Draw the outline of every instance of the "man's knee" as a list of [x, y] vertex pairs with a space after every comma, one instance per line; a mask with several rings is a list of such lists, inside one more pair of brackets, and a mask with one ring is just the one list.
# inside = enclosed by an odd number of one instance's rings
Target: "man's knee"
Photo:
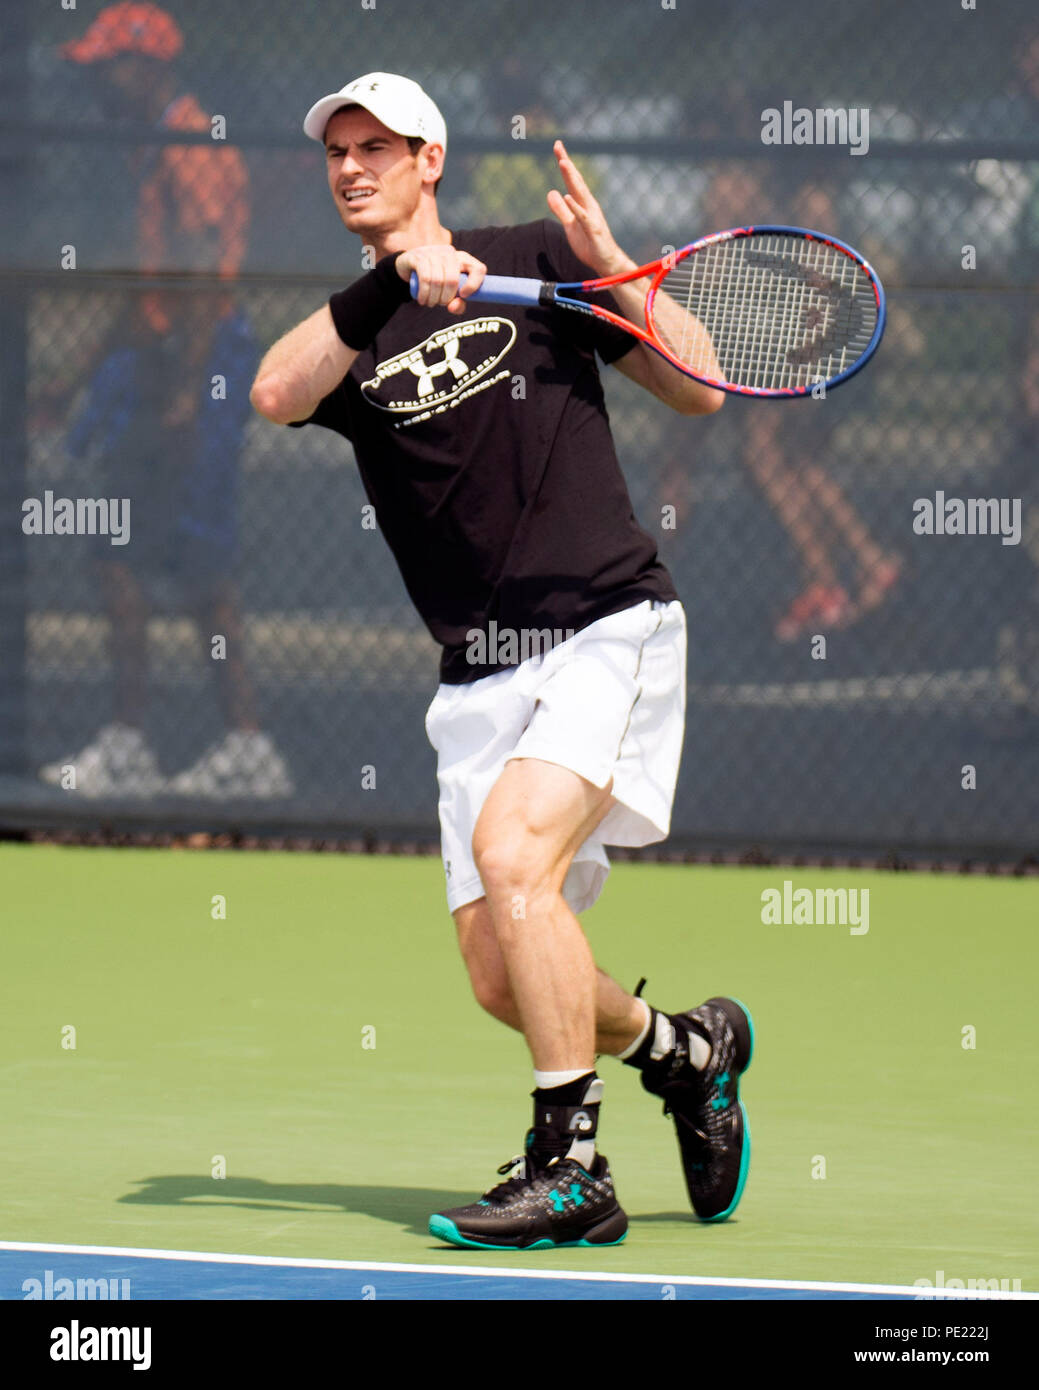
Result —
[[612, 803], [612, 783], [601, 789], [568, 769], [536, 759], [510, 760], [484, 805], [473, 832], [472, 853], [497, 926], [523, 916], [542, 899], [558, 897], [572, 857], [587, 837], [602, 820]]
[[530, 901], [558, 890], [559, 884], [555, 880], [561, 877], [543, 839], [517, 821], [487, 825], [478, 823], [472, 842], [473, 858], [496, 919], [513, 911], [525, 913], [525, 905]]

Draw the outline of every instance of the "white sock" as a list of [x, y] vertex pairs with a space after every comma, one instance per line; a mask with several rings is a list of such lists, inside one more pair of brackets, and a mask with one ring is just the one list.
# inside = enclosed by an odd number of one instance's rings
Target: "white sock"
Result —
[[[674, 1028], [665, 1014], [657, 1010], [651, 1059], [658, 1062], [675, 1048]], [[711, 1058], [711, 1045], [698, 1033], [686, 1029], [690, 1064], [697, 1070], [703, 1070]], [[652, 1012], [648, 1004], [640, 998], [638, 1002], [646, 1009], [646, 1022], [636, 1039], [617, 1057], [623, 1061], [632, 1056], [644, 1042], [649, 1032]]]
[[592, 1072], [595, 1067], [587, 1067], [570, 1070], [558, 1071], [544, 1071], [534, 1070], [535, 1086], [540, 1089], [551, 1089], [568, 1084]]
[[[650, 1053], [652, 1061], [660, 1061], [669, 1053], [674, 1050], [676, 1040], [673, 1026], [667, 1016], [657, 1010], [653, 1040]], [[630, 1057], [645, 1040], [649, 1033], [650, 1023], [653, 1017], [653, 1011], [645, 1001], [639, 998], [638, 1002], [646, 1008], [647, 1022], [639, 1036], [618, 1058], [622, 1061]]]

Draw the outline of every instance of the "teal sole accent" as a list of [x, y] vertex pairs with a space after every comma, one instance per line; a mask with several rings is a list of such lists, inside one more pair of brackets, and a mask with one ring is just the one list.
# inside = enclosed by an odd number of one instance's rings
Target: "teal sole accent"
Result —
[[742, 1001], [734, 996], [729, 996], [743, 1011], [747, 1019], [750, 1035], [750, 1050], [744, 1071], [748, 1070], [754, 1054], [755, 1044], [755, 1030], [752, 1016], [750, 1012]]
[[727, 1219], [733, 1213], [740, 1201], [745, 1187], [749, 1170], [751, 1146], [751, 1136], [743, 1101], [739, 1101], [739, 1106], [743, 1122], [744, 1132], [744, 1139], [737, 1185], [733, 1198], [728, 1207], [721, 1212], [711, 1217], [697, 1218], [704, 1224], [718, 1223]]
[[[733, 1213], [740, 1201], [746, 1184], [749, 1169], [751, 1146], [751, 1135], [744, 1105], [738, 1101], [743, 1121], [744, 1131], [744, 1141], [736, 1190], [733, 1199], [725, 1210], [712, 1217], [698, 1219], [705, 1224], [717, 1223], [725, 1220]], [[752, 1015], [744, 1003], [734, 996], [729, 996], [743, 1011], [747, 1019], [750, 1035], [750, 1050], [744, 1072], [749, 1068], [754, 1053], [755, 1043], [755, 1032]]]
[[598, 1248], [610, 1245], [620, 1245], [626, 1238], [627, 1232], [617, 1240], [608, 1242], [592, 1242], [582, 1239], [577, 1241], [557, 1242], [544, 1238], [524, 1247], [494, 1244], [475, 1241], [461, 1235], [453, 1221], [443, 1216], [435, 1215], [429, 1219], [429, 1234], [461, 1248], [518, 1252], [547, 1249], [581, 1247]]

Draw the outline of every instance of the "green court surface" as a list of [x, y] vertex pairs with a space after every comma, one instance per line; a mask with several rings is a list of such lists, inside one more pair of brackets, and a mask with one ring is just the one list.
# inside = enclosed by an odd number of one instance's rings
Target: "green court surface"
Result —
[[[468, 991], [436, 859], [261, 853], [77, 849], [4, 845], [0, 847], [0, 1104], [5, 1138], [0, 1183], [0, 1239], [326, 1258], [734, 1277], [911, 1284], [922, 1278], [1008, 1280], [1039, 1290], [1035, 973], [1039, 886], [1035, 880], [795, 869], [618, 865], [585, 925], [599, 964], [630, 988], [645, 974], [647, 999], [675, 1012], [718, 992], [736, 994], [753, 1012], [758, 1047], [743, 1089], [754, 1142], [749, 1184], [735, 1217], [719, 1225], [698, 1224], [689, 1213], [672, 1127], [631, 1069], [605, 1058], [600, 1138], [632, 1225], [623, 1246], [520, 1254], [469, 1252], [439, 1245], [425, 1231], [429, 1213], [473, 1199], [496, 1181], [495, 1167], [520, 1150], [530, 1115], [531, 1069], [523, 1040], [480, 1011]], [[761, 892], [793, 886], [869, 889], [869, 927], [763, 924]], [[226, 920], [213, 920], [213, 896], [226, 899]], [[964, 1048], [964, 1028], [976, 1029], [976, 1047]]]

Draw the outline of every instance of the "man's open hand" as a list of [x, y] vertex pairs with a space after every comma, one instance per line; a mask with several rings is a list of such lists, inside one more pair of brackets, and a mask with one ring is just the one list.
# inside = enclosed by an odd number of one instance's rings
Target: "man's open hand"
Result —
[[553, 148], [567, 192], [564, 196], [554, 189], [547, 194], [549, 207], [561, 222], [572, 250], [577, 257], [602, 277], [633, 269], [635, 265], [618, 246], [613, 237], [601, 208], [575, 165], [567, 154], [562, 140], [557, 140]]

